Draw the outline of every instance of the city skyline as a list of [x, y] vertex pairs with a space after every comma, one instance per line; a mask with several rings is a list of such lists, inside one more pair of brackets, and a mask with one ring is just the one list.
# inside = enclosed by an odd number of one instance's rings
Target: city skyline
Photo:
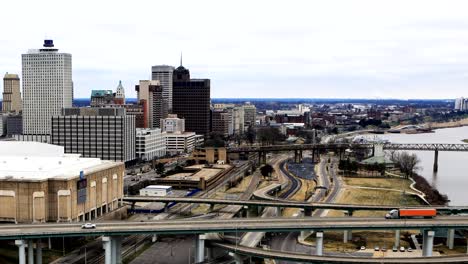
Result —
[[[464, 15], [467, 4], [462, 1], [439, 2], [429, 1], [375, 3], [370, 1], [312, 3], [300, 1], [287, 5], [269, 1], [265, 2], [227, 4], [210, 1], [199, 3], [180, 1], [176, 3], [143, 3], [128, 5], [118, 2], [114, 5], [103, 3], [92, 3], [97, 8], [83, 9], [91, 3], [72, 3], [67, 9], [58, 4], [53, 11], [54, 15], [46, 16], [50, 9], [32, 1], [9, 2], [11, 11], [0, 18], [2, 24], [14, 24], [16, 27], [6, 27], [0, 41], [2, 48], [0, 52], [0, 71], [21, 75], [21, 55], [31, 48], [40, 47], [45, 36], [52, 38], [61, 51], [73, 54], [74, 98], [89, 98], [92, 89], [113, 89], [120, 79], [129, 98], [137, 98], [133, 88], [140, 80], [151, 79], [151, 66], [164, 64], [179, 67], [180, 51], [184, 53], [184, 64], [196, 78], [209, 78], [212, 82], [212, 98], [392, 98], [443, 99], [467, 96], [468, 70], [468, 18]], [[153, 16], [138, 16], [143, 8], [166, 11]], [[36, 22], [27, 24], [20, 19], [26, 15]], [[87, 20], [81, 19], [85, 12]]]

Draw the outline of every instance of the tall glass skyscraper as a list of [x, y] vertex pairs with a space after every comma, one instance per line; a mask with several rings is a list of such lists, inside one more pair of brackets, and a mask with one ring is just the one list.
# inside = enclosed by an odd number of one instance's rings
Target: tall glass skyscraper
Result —
[[45, 40], [43, 48], [34, 50], [29, 50], [27, 54], [22, 54], [22, 70], [23, 92], [23, 134], [38, 135], [51, 135], [51, 117], [61, 115], [62, 108], [72, 107], [73, 94], [72, 75], [72, 58], [71, 54], [65, 53], [59, 53], [57, 48], [54, 48], [53, 40]]
[[163, 90], [163, 95], [164, 99], [166, 99], [169, 112], [171, 112], [173, 107], [173, 75], [174, 67], [166, 65], [155, 65], [157, 66], [152, 66], [152, 80], [159, 80], [161, 86]]

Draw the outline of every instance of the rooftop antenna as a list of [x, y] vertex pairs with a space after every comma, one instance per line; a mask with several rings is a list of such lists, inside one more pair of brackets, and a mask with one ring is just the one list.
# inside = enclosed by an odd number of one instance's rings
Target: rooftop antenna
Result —
[[180, 62], [180, 66], [184, 65], [182, 63], [182, 53], [181, 51]]

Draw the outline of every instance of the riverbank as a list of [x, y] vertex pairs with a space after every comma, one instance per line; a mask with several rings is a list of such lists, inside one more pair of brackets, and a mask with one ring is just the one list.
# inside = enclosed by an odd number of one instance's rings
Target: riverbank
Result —
[[419, 175], [415, 174], [411, 177], [415, 182], [415, 183], [414, 187], [418, 190], [424, 193], [424, 197], [429, 204], [432, 205], [448, 205], [449, 201], [448, 196], [444, 194], [441, 194], [436, 188], [429, 184], [429, 182], [423, 177]]
[[433, 122], [423, 123], [422, 125], [426, 128], [434, 129], [451, 128], [464, 126], [468, 126], [468, 118], [466, 118], [456, 121], [440, 122], [442, 123], [437, 122]]

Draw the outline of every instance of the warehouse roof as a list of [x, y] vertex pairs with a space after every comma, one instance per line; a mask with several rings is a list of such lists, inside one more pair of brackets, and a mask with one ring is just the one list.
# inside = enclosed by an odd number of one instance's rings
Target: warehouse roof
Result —
[[100, 160], [99, 158], [83, 158], [78, 154], [65, 154], [63, 147], [37, 142], [22, 142], [8, 141], [6, 142], [0, 142], [0, 180], [10, 180], [41, 181], [49, 179], [66, 179], [79, 177], [81, 170], [85, 174], [90, 173], [117, 165], [118, 162]]

